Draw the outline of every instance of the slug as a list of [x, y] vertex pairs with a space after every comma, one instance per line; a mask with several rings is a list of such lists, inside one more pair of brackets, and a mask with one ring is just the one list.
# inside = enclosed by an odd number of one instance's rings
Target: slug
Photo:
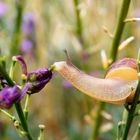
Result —
[[97, 100], [106, 102], [114, 104], [124, 104], [132, 101], [134, 95], [138, 84], [137, 67], [136, 60], [132, 58], [125, 58], [119, 61], [118, 61], [111, 66], [105, 77], [105, 79], [97, 78], [96, 78], [85, 73], [72, 64], [72, 62], [68, 60], [66, 61], [55, 62], [53, 65], [55, 71], [56, 71], [67, 80], [75, 87], [85, 94], [86, 94]]

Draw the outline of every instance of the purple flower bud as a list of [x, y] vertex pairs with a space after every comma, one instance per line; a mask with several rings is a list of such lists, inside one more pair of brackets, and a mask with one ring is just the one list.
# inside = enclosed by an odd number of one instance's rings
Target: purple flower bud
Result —
[[6, 16], [5, 15], [7, 11], [7, 7], [6, 3], [2, 2], [0, 2], [0, 17]]
[[16, 55], [18, 56], [14, 56], [13, 59], [17, 59], [15, 60], [18, 61], [20, 63], [22, 70], [23, 74], [27, 75], [27, 66], [25, 61], [21, 55]]
[[40, 68], [42, 69], [34, 70], [30, 73], [28, 73], [27, 78], [27, 80], [30, 84], [31, 85], [28, 91], [29, 94], [37, 93], [38, 92], [44, 88], [47, 83], [51, 80], [52, 76], [52, 71], [47, 68]]
[[27, 53], [32, 52], [33, 46], [33, 42], [31, 41], [32, 40], [26, 39], [22, 41], [21, 48], [21, 52], [23, 53]]
[[31, 85], [27, 83], [22, 90], [22, 92], [16, 85], [12, 87], [7, 87], [3, 88], [0, 92], [0, 108], [7, 109], [11, 108], [14, 103], [19, 102], [28, 90], [30, 86]]
[[15, 87], [9, 87], [3, 88], [0, 92], [0, 108], [7, 109], [9, 109], [13, 104], [13, 103], [17, 102], [20, 98], [21, 94], [20, 95], [21, 91], [17, 86], [13, 86]]
[[34, 32], [35, 28], [35, 16], [34, 18], [33, 14], [29, 13], [25, 15], [22, 29], [23, 29], [23, 32], [28, 35], [32, 34]]

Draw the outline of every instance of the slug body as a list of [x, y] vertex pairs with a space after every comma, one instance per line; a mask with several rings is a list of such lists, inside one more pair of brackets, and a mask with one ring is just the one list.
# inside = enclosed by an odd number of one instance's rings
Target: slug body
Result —
[[74, 86], [82, 92], [98, 100], [115, 104], [125, 104], [125, 103], [130, 101], [130, 99], [128, 97], [132, 94], [134, 94], [138, 83], [138, 80], [123, 80], [119, 78], [112, 78], [102, 79], [93, 77], [81, 71], [72, 64], [64, 61], [59, 61], [61, 62], [55, 62], [53, 66], [54, 66], [56, 71], [60, 74]]

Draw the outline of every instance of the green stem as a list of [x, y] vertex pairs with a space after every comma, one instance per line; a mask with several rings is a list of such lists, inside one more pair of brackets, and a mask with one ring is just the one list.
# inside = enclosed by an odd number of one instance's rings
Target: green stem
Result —
[[126, 109], [124, 109], [123, 113], [122, 122], [121, 120], [118, 124], [118, 127], [117, 140], [121, 140], [122, 138], [124, 128], [126, 124], [126, 120], [128, 113]]
[[15, 85], [13, 81], [11, 79], [5, 70], [2, 64], [0, 64], [0, 72], [4, 78], [5, 78], [9, 85], [10, 86], [14, 86]]
[[21, 122], [21, 124], [24, 130], [27, 134], [26, 137], [27, 135], [28, 140], [32, 140], [32, 138], [29, 132], [26, 120], [24, 116], [24, 114], [20, 103], [18, 102], [19, 103], [15, 103], [15, 107], [18, 115]]
[[[27, 135], [28, 140], [32, 140], [32, 138], [29, 132], [26, 120], [24, 116], [24, 114], [20, 103], [18, 102], [19, 103], [15, 103], [15, 107], [18, 115], [21, 122], [21, 124], [24, 130], [27, 134], [26, 137]], [[15, 84], [11, 79], [7, 73], [4, 69], [0, 63], [0, 72], [4, 78], [5, 78], [9, 85], [10, 86], [14, 86]]]
[[0, 60], [0, 62], [4, 68], [5, 70], [6, 68], [6, 57], [1, 57]]
[[125, 123], [124, 121], [119, 121], [121, 122], [118, 122], [117, 135], [117, 136], [116, 140], [121, 140], [122, 136], [123, 130]]
[[79, 3], [79, 0], [73, 0], [74, 4], [75, 11], [76, 19], [76, 32], [79, 40], [83, 47], [84, 45], [84, 41], [82, 33], [83, 32], [82, 27], [82, 22], [80, 16], [80, 11], [78, 7]]
[[29, 104], [30, 96], [31, 95], [27, 94], [25, 103], [24, 112], [25, 119], [27, 120], [28, 116], [29, 108]]
[[133, 138], [132, 136], [132, 140], [136, 140], [140, 135], [140, 124], [139, 124], [137, 129], [136, 132], [135, 131]]
[[111, 49], [110, 58], [113, 63], [116, 59], [117, 55], [116, 56], [118, 49], [119, 45], [123, 31], [125, 24], [125, 22], [124, 21], [127, 15], [130, 3], [131, 0], [122, 0], [121, 8], [120, 11], [117, 24], [113, 40]]
[[38, 138], [38, 140], [45, 140], [45, 137], [44, 132], [45, 126], [43, 125], [39, 125], [40, 130], [40, 134]]
[[23, 12], [25, 0], [19, 0], [16, 2], [16, 6], [17, 14], [16, 16], [14, 29], [11, 42], [11, 56], [16, 55], [19, 53], [19, 48], [20, 50], [19, 45], [20, 47], [21, 32], [21, 28], [22, 22]]
[[[116, 27], [114, 36], [111, 49], [110, 53], [110, 57], [112, 64], [116, 59], [118, 51], [118, 48], [120, 41], [123, 31], [125, 24], [125, 22], [124, 21], [127, 15], [130, 3], [130, 0], [123, 0], [121, 6], [119, 13], [118, 21]], [[100, 124], [101, 126], [101, 121], [99, 123], [98, 121], [101, 120], [101, 115], [101, 111], [102, 112], [104, 108], [102, 106], [104, 105], [105, 107], [105, 103], [101, 103], [100, 102], [99, 107], [97, 111], [98, 113], [96, 118], [99, 118], [100, 118], [100, 119], [97, 119], [97, 121], [95, 121], [95, 126], [93, 134], [94, 138], [93, 136], [93, 140], [96, 140], [98, 136], [99, 132]]]
[[[140, 75], [138, 75], [139, 79], [138, 85], [136, 91], [134, 98], [132, 102], [132, 104], [129, 111], [128, 112], [128, 118], [127, 116], [126, 126], [124, 131], [123, 138], [122, 140], [127, 140], [128, 134], [133, 120], [135, 115], [135, 112], [139, 98], [140, 94]], [[140, 73], [140, 51], [139, 49], [138, 58], [138, 73]]]
[[2, 109], [0, 109], [0, 112], [4, 113], [4, 114], [10, 118], [13, 122], [16, 120], [15, 116], [13, 116], [9, 113], [6, 111]]
[[134, 97], [134, 101], [133, 99], [132, 105], [129, 112], [128, 113], [127, 122], [126, 120], [126, 125], [123, 137], [123, 140], [127, 140], [128, 134], [133, 120], [135, 111], [136, 109], [137, 103], [139, 98], [138, 98], [140, 94], [140, 82], [139, 82], [136, 92], [135, 96]]
[[103, 102], [99, 102], [99, 106], [97, 107], [99, 107], [97, 111], [97, 114], [95, 120], [95, 124], [93, 128], [92, 138], [90, 139], [94, 140], [97, 140], [97, 138], [99, 135], [99, 129], [102, 121], [102, 117], [101, 114], [105, 107], [105, 103]]
[[14, 73], [14, 69], [16, 62], [15, 60], [12, 60], [12, 62], [9, 73], [10, 78], [13, 79]]

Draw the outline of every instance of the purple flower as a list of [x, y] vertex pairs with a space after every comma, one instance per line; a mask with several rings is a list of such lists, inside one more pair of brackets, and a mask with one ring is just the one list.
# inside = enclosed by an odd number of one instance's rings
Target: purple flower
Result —
[[52, 71], [47, 68], [41, 68], [37, 70], [33, 70], [32, 72], [28, 73], [27, 78], [27, 82], [30, 83], [30, 87], [28, 91], [29, 94], [37, 93], [38, 92], [44, 88], [47, 83], [51, 80], [52, 76]]
[[6, 16], [5, 15], [7, 11], [7, 7], [6, 3], [2, 2], [0, 2], [0, 17]]
[[29, 84], [26, 84], [22, 91], [15, 85], [16, 86], [11, 87], [7, 87], [3, 88], [0, 92], [0, 108], [7, 109], [11, 108], [14, 103], [19, 102], [28, 90], [30, 86]]
[[33, 42], [30, 40], [26, 39], [22, 41], [21, 47], [21, 51], [24, 53], [32, 52], [33, 46]]
[[22, 29], [23, 29], [23, 32], [28, 35], [32, 34], [34, 32], [35, 28], [35, 20], [34, 16], [30, 13], [29, 13], [25, 15]]
[[63, 87], [67, 89], [71, 89], [73, 87], [71, 83], [65, 80], [63, 80], [62, 85]]
[[35, 27], [35, 16], [34, 18], [33, 14], [29, 13], [25, 15], [23, 22], [22, 29], [25, 37], [22, 42], [21, 47], [21, 53], [26, 54], [24, 53], [28, 53], [32, 56], [36, 55], [34, 54], [34, 50], [36, 46], [36, 42]]
[[0, 92], [0, 108], [7, 109], [9, 109], [13, 104], [14, 103], [20, 99], [21, 93], [20, 95], [21, 91], [17, 86], [13, 86], [15, 87], [9, 87], [3, 88]]
[[22, 70], [23, 74], [27, 75], [27, 67], [26, 63], [21, 55], [16, 56], [12, 57], [17, 60], [15, 61], [18, 61], [20, 63]]

